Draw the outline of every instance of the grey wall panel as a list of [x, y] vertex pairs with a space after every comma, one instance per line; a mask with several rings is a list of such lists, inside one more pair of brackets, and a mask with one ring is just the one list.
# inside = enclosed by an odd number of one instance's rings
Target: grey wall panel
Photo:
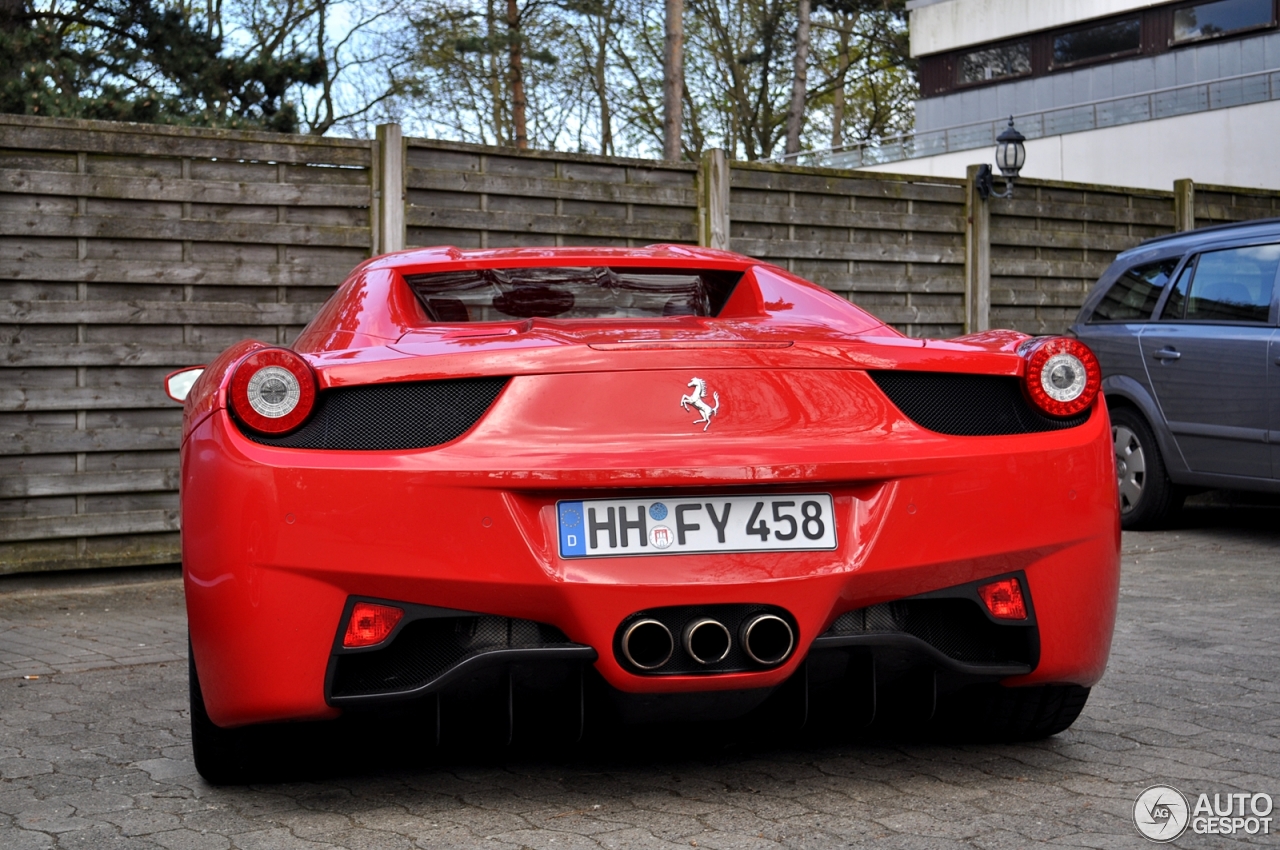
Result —
[[1237, 73], [1251, 73], [1261, 71], [1273, 66], [1266, 65], [1266, 39], [1251, 39], [1240, 43], [1240, 69]]
[[1265, 39], [1259, 39], [1264, 53], [1263, 69], [1280, 68], [1280, 37], [1270, 37]]
[[1094, 99], [1110, 97], [1118, 94], [1115, 83], [1116, 66], [1111, 64], [1098, 67], [1091, 76], [1093, 96]]

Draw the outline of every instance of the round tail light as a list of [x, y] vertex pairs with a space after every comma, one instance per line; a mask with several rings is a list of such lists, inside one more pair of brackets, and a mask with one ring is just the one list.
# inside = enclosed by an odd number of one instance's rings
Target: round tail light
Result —
[[281, 435], [296, 429], [308, 418], [314, 406], [317, 391], [315, 377], [310, 365], [301, 357], [288, 349], [270, 348], [256, 351], [248, 356], [237, 366], [230, 385], [230, 402], [236, 417], [250, 429], [264, 434]]
[[1097, 396], [1101, 383], [1101, 371], [1097, 358], [1085, 344], [1076, 339], [1061, 337], [1031, 339], [1019, 349], [1027, 361], [1025, 384], [1027, 394], [1035, 406], [1043, 412], [1053, 417], [1069, 417], [1080, 413], [1089, 407]]

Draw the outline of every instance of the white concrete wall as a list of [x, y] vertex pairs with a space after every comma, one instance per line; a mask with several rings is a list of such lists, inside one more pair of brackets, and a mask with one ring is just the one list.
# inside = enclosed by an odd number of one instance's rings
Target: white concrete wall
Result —
[[[1201, 183], [1280, 190], [1280, 155], [1275, 140], [1280, 137], [1280, 100], [1027, 141], [1027, 154], [1023, 177], [1170, 190], [1175, 179], [1190, 178]], [[968, 164], [994, 163], [994, 147], [990, 147], [890, 163], [864, 170], [964, 178]]]
[[911, 56], [918, 57], [969, 45], [984, 43], [1064, 25], [1162, 4], [1168, 0], [947, 0], [912, 9], [909, 20]]

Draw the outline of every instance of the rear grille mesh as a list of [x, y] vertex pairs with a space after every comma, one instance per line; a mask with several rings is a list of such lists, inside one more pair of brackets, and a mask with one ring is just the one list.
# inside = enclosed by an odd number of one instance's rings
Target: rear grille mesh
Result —
[[905, 633], [921, 639], [950, 658], [967, 662], [1032, 663], [1033, 648], [1030, 639], [1034, 629], [1016, 625], [1004, 626], [991, 622], [978, 607], [978, 603], [965, 599], [937, 599], [933, 600], [908, 600], [881, 604], [848, 612], [838, 617], [824, 636], [840, 637], [852, 635]]
[[279, 437], [257, 434], [246, 428], [241, 428], [247, 438], [260, 444], [289, 448], [343, 450], [374, 450], [417, 449], [440, 445], [459, 437], [471, 429], [490, 407], [509, 379], [505, 376], [420, 382], [382, 384], [334, 388], [318, 393], [315, 410], [309, 420], [295, 432]]
[[905, 415], [923, 428], [948, 435], [969, 436], [1006, 435], [1060, 430], [1081, 425], [1089, 419], [1090, 410], [1073, 417], [1059, 419], [1040, 414], [1024, 396], [1020, 378], [1003, 376], [901, 371], [868, 371], [869, 375], [889, 398]]
[[388, 647], [379, 650], [338, 656], [332, 686], [332, 696], [339, 697], [399, 692], [424, 686], [464, 660], [487, 652], [516, 648], [575, 647], [564, 634], [552, 626], [531, 621], [486, 615], [421, 619], [404, 626]]

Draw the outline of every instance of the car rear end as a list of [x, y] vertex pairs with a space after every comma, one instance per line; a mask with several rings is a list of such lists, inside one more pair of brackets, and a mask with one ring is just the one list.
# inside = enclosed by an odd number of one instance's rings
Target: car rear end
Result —
[[[296, 353], [251, 345], [231, 350], [207, 371], [202, 401], [190, 405], [183, 454], [184, 556], [193, 651], [207, 716], [220, 728], [406, 705], [431, 717], [442, 738], [481, 725], [509, 738], [556, 728], [571, 737], [582, 728], [584, 704], [599, 704], [625, 719], [739, 716], [786, 698], [800, 705], [823, 693], [874, 716], [876, 689], [897, 684], [931, 707], [951, 692], [978, 684], [1086, 689], [1102, 675], [1111, 638], [1118, 581], [1118, 530], [1108, 417], [1094, 385], [1082, 406], [1055, 400], [1049, 375], [1094, 381], [1084, 346], [1007, 335], [940, 343], [906, 339], [873, 324], [858, 335], [832, 331], [842, 315], [802, 303], [812, 293], [768, 269], [747, 268], [732, 297], [789, 293], [792, 316], [735, 320], [676, 314], [653, 326], [539, 318], [467, 326], [427, 323], [384, 344]], [[274, 372], [258, 381], [259, 395], [312, 397], [305, 421], [275, 434], [254, 425], [249, 382], [272, 365], [294, 375], [297, 387]]]

